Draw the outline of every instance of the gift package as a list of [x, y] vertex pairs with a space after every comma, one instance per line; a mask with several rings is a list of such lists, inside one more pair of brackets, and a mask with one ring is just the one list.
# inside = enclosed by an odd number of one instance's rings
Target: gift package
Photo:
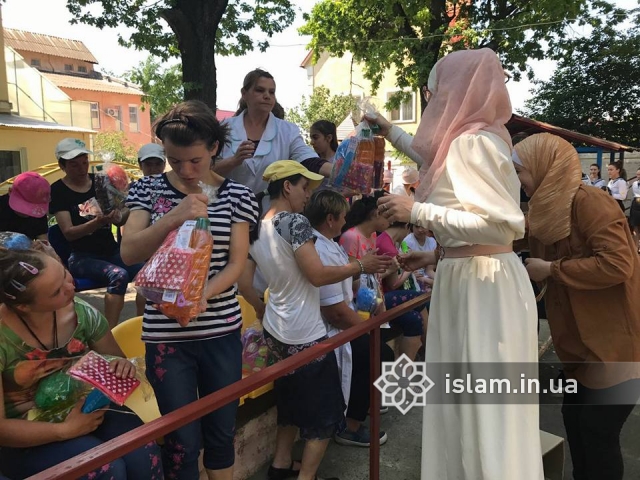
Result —
[[213, 247], [213, 238], [210, 232], [210, 224], [208, 218], [199, 218], [195, 220], [185, 221], [180, 228], [171, 232], [154, 255], [150, 258], [134, 279], [135, 285], [138, 292], [156, 305], [163, 314], [178, 321], [183, 328], [200, 314], [205, 288], [207, 282], [211, 255]]

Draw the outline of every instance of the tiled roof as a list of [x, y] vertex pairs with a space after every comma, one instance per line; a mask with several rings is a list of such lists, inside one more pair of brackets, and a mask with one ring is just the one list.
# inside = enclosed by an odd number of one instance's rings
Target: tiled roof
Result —
[[217, 111], [216, 109], [216, 117], [218, 121], [221, 121], [227, 118], [233, 117], [235, 113], [234, 111], [222, 110], [218, 109]]
[[86, 78], [86, 77], [52, 73], [42, 72], [40, 73], [48, 79], [58, 87], [63, 88], [86, 90], [104, 92], [119, 93], [141, 96], [145, 93], [136, 86], [121, 80], [106, 76], [102, 79]]
[[43, 54], [78, 60], [87, 62], [97, 64], [97, 60], [82, 41], [69, 39], [36, 33], [6, 28], [4, 28], [4, 39], [5, 45], [11, 47], [15, 50], [33, 52]]

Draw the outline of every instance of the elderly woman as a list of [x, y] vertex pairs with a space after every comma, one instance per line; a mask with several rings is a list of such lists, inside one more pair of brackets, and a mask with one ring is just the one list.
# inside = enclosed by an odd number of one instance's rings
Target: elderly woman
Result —
[[[537, 342], [535, 300], [531, 284], [523, 265], [512, 250], [512, 242], [524, 235], [525, 221], [519, 206], [519, 182], [511, 160], [511, 139], [504, 125], [511, 117], [511, 106], [504, 80], [504, 72], [495, 53], [488, 49], [453, 52], [439, 61], [429, 74], [427, 95], [430, 99], [412, 145], [413, 149], [423, 161], [420, 184], [413, 199], [389, 194], [378, 201], [381, 212], [391, 221], [409, 222], [431, 230], [444, 251], [439, 257], [430, 310], [425, 359], [428, 366], [440, 361], [457, 364], [473, 376], [482, 375], [479, 363], [493, 363], [495, 376], [499, 379], [513, 362], [537, 365]], [[424, 410], [422, 460], [422, 478], [444, 480], [542, 480], [543, 475], [538, 427], [538, 406], [507, 404], [497, 405], [470, 403], [443, 394], [431, 399]], [[411, 252], [403, 261], [405, 269], [423, 268], [435, 262], [438, 255], [433, 252]]]
[[603, 191], [582, 185], [580, 179], [580, 162], [576, 150], [563, 139], [547, 133], [530, 137], [517, 145], [514, 163], [523, 187], [531, 197], [529, 211], [531, 258], [527, 260], [527, 269], [532, 280], [547, 283], [546, 303], [547, 313], [556, 352], [563, 363], [565, 376], [577, 380], [577, 392], [565, 393], [562, 411], [573, 462], [573, 478], [577, 480], [623, 480], [623, 465], [619, 440], [620, 431], [640, 396], [640, 369], [637, 364], [640, 360], [640, 315], [636, 301], [640, 285], [640, 266], [635, 243], [624, 216], [613, 199]]
[[[320, 343], [327, 338], [327, 327], [321, 315], [320, 295], [317, 287], [334, 284], [361, 273], [375, 273], [385, 271], [392, 262], [389, 258], [372, 254], [337, 266], [323, 265], [315, 247], [316, 238], [308, 219], [302, 213], [314, 189], [318, 187], [324, 177], [309, 171], [297, 161], [280, 160], [265, 169], [263, 178], [268, 184], [267, 190], [257, 195], [256, 199], [260, 205], [264, 196], [270, 197], [270, 207], [257, 227], [251, 234], [251, 240], [249, 270], [260, 267], [268, 283], [269, 295], [263, 319], [264, 335], [270, 350], [277, 359], [281, 360]], [[275, 381], [278, 424], [274, 459], [266, 477], [270, 480], [282, 480], [296, 477], [300, 480], [317, 480], [316, 473], [330, 439], [343, 426], [345, 405], [335, 355], [328, 353]], [[298, 430], [305, 443], [301, 464], [297, 466], [292, 460], [291, 453]]]

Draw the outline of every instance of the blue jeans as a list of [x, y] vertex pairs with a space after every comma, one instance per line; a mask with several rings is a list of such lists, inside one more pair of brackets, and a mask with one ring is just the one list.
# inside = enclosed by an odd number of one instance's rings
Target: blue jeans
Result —
[[[425, 308], [429, 309], [429, 302], [425, 302], [411, 310], [400, 315], [388, 323], [393, 327], [400, 328], [405, 337], [410, 337], [421, 336], [423, 332], [423, 320], [420, 312]], [[387, 310], [391, 309], [417, 297], [423, 294], [422, 292], [403, 290], [397, 290], [384, 293], [385, 306]]]
[[112, 294], [123, 295], [126, 293], [128, 283], [132, 281], [144, 264], [144, 262], [129, 266], [123, 263], [119, 251], [110, 256], [99, 256], [92, 254], [77, 252], [72, 253], [68, 262], [69, 271], [73, 277], [90, 279], [102, 285], [107, 284], [107, 292]]
[[[103, 422], [93, 433], [64, 441], [50, 443], [36, 447], [24, 448], [13, 448], [1, 447], [0, 452], [0, 468], [5, 475], [15, 480], [28, 477], [71, 458], [144, 424], [138, 417], [129, 413], [123, 413], [110, 410], [105, 413]], [[101, 480], [130, 480], [134, 479], [147, 480], [159, 480], [163, 478], [160, 449], [155, 442], [151, 442], [100, 468], [82, 477], [82, 479]], [[110, 409], [130, 412], [130, 410], [112, 405]]]
[[[160, 412], [165, 415], [233, 383], [242, 379], [242, 348], [239, 329], [231, 334], [207, 340], [146, 344], [146, 375], [154, 389]], [[199, 452], [204, 443], [203, 465], [208, 469], [217, 470], [233, 466], [235, 461], [234, 439], [237, 408], [239, 401], [235, 400], [213, 412], [166, 435], [163, 450], [163, 462], [166, 479], [199, 479], [198, 462]]]

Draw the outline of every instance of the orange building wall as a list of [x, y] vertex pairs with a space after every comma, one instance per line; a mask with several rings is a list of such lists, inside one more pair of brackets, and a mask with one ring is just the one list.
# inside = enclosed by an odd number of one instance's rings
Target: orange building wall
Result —
[[66, 58], [32, 52], [28, 52], [20, 49], [18, 52], [25, 60], [28, 64], [33, 66], [32, 60], [39, 60], [41, 65], [34, 67], [47, 72], [70, 73], [65, 68], [66, 63], [73, 66], [73, 70], [70, 72], [84, 74], [78, 71], [78, 66], [84, 66], [87, 71], [83, 73], [89, 75], [94, 69], [94, 64], [80, 60]]
[[[122, 124], [122, 130], [130, 141], [137, 148], [147, 143], [152, 142], [150, 112], [149, 106], [146, 104], [143, 112], [142, 108], [143, 104], [139, 95], [133, 95], [65, 88], [61, 87], [61, 90], [65, 92], [71, 99], [99, 103], [100, 123], [99, 128], [92, 128], [98, 132], [103, 132], [116, 131], [120, 130], [117, 120], [111, 116], [107, 115], [106, 110], [109, 108], [120, 107]], [[129, 105], [136, 105], [138, 108], [138, 132], [132, 132], [130, 126], [129, 109]]]

